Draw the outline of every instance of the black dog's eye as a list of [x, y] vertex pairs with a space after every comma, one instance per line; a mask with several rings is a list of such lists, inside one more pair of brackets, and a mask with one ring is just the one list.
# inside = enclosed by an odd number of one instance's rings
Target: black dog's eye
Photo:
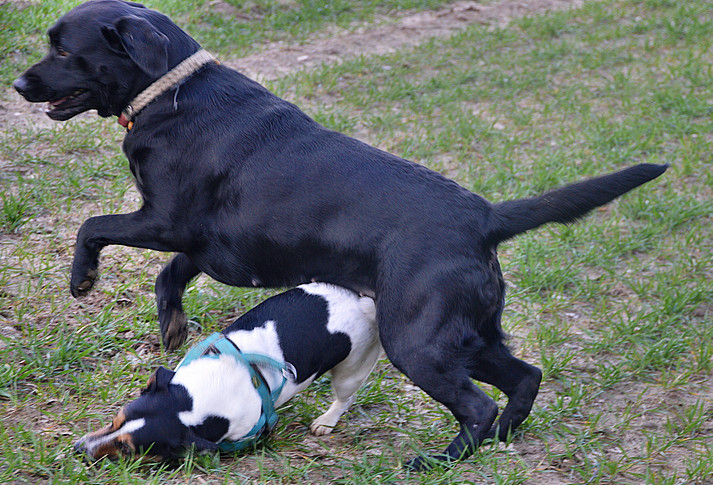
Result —
[[68, 57], [70, 54], [66, 51], [60, 46], [57, 46], [56, 48], [57, 52], [60, 57]]

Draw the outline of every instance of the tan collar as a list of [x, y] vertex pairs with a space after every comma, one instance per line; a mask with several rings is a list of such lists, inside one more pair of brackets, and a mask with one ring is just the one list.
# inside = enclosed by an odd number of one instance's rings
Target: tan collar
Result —
[[159, 96], [181, 82], [207, 64], [211, 62], [219, 63], [212, 55], [205, 50], [201, 49], [180, 63], [170, 71], [153, 83], [136, 97], [122, 112], [118, 119], [118, 123], [129, 130], [133, 127], [133, 120], [144, 107]]

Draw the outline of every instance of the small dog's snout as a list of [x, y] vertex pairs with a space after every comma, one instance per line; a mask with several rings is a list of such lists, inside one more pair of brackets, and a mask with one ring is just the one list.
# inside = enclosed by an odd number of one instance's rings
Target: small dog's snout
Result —
[[76, 442], [75, 441], [74, 448], [73, 446], [75, 452], [79, 453], [83, 453], [83, 454], [87, 452], [87, 448], [85, 446], [86, 437], [83, 437]]
[[86, 435], [76, 441], [73, 447], [75, 453], [80, 454], [80, 459], [89, 463], [94, 462], [95, 458], [92, 451], [86, 445], [86, 440], [87, 436]]

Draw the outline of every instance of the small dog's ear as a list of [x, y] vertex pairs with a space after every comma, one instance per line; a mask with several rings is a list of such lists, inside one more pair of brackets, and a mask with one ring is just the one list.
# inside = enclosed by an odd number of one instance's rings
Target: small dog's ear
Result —
[[186, 445], [189, 446], [194, 445], [197, 451], [215, 451], [219, 449], [218, 444], [216, 443], [201, 437], [196, 434], [193, 429], [189, 428], [189, 430], [186, 436]]
[[132, 61], [144, 72], [153, 77], [159, 77], [168, 71], [168, 49], [169, 39], [146, 20], [137, 16], [131, 15], [119, 18], [113, 26], [102, 26], [102, 33], [112, 50], [127, 54]]
[[160, 365], [147, 382], [146, 388], [142, 392], [142, 394], [149, 392], [155, 392], [160, 390], [164, 390], [168, 389], [168, 386], [175, 374], [174, 372]]

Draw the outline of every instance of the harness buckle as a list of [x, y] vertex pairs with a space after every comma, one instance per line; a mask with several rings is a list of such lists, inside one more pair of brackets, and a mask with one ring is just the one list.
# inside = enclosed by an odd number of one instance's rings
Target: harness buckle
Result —
[[297, 371], [293, 364], [289, 362], [285, 361], [282, 370], [282, 376], [288, 381], [292, 382], [296, 382], [297, 378]]

